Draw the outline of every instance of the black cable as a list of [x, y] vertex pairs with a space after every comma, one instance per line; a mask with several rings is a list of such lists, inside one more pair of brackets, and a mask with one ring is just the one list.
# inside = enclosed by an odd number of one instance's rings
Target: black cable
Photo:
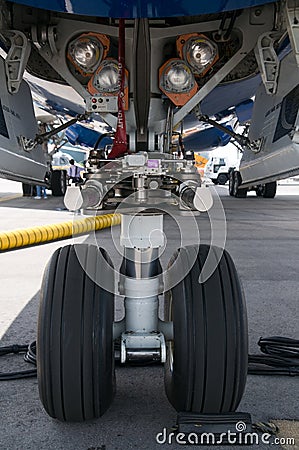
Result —
[[225, 33], [223, 37], [224, 40], [228, 40], [233, 29], [238, 13], [237, 11], [234, 11], [232, 17], [231, 15], [230, 22], [228, 28]]
[[104, 140], [107, 137], [113, 137], [114, 135], [114, 133], [110, 132], [106, 132], [108, 133], [104, 133], [99, 136], [94, 145], [93, 150], [97, 150], [99, 145], [103, 139]]
[[12, 353], [16, 354], [18, 353], [22, 353], [28, 350], [28, 345], [18, 345], [16, 344], [14, 345], [3, 347], [0, 348], [0, 356], [3, 356]]
[[36, 341], [32, 341], [28, 346], [28, 349], [24, 356], [24, 360], [27, 362], [32, 364], [36, 366]]
[[[299, 376], [299, 340], [275, 336], [267, 338], [260, 338], [258, 344], [262, 353], [257, 355], [249, 355], [249, 361], [248, 374], [255, 375], [262, 375]], [[14, 354], [25, 353], [24, 360], [36, 366], [36, 340], [31, 343], [24, 345], [13, 345], [4, 347], [0, 347], [0, 357], [9, 354]], [[0, 380], [13, 380], [23, 378], [34, 377], [38, 374], [36, 369], [5, 373], [0, 373]]]
[[37, 370], [35, 369], [31, 369], [33, 370], [29, 370], [14, 372], [4, 373], [0, 373], [0, 381], [4, 381], [15, 380], [25, 378], [36, 377], [37, 375]]
[[[36, 341], [34, 341], [29, 344], [23, 345], [19, 345], [15, 344], [10, 346], [0, 347], [0, 356], [11, 354], [16, 354], [25, 353], [24, 358], [25, 361], [32, 364], [36, 366]], [[37, 369], [30, 369], [32, 370], [19, 371], [4, 373], [0, 372], [0, 381], [14, 380], [23, 378], [36, 377], [37, 373]]]
[[248, 373], [254, 375], [280, 375], [299, 376], [299, 341], [294, 339], [283, 337], [273, 336], [275, 337], [264, 338], [260, 338], [258, 344], [262, 353], [258, 355], [249, 355], [249, 364]]

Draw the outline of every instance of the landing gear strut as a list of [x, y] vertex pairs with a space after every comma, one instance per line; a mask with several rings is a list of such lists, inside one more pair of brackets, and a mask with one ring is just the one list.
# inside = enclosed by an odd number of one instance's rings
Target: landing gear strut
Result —
[[[165, 249], [164, 214], [173, 215], [181, 231], [181, 241], [186, 238], [185, 233], [198, 233], [195, 215], [209, 211], [213, 204], [211, 189], [201, 185], [199, 176], [192, 162], [154, 153], [136, 153], [92, 171], [84, 186], [79, 187], [78, 203], [88, 211], [97, 211], [98, 206], [109, 207], [108, 189], [114, 190], [114, 203], [129, 186], [133, 193], [120, 200], [121, 227], [118, 251], [123, 257], [119, 272], [114, 270], [106, 253], [101, 249], [84, 244], [64, 247], [54, 254], [46, 271], [41, 293], [38, 339], [38, 377], [41, 400], [49, 415], [65, 421], [80, 421], [101, 416], [112, 402], [114, 390], [114, 355], [119, 358], [121, 364], [135, 362], [159, 362], [165, 365], [165, 388], [169, 401], [179, 412], [209, 414], [233, 413], [240, 402], [245, 385], [247, 370], [247, 329], [244, 299], [235, 267], [228, 253], [217, 247], [204, 245], [183, 246], [176, 252], [167, 269], [162, 268], [160, 257]], [[122, 320], [115, 322], [113, 316], [115, 295], [123, 296], [125, 314]], [[159, 318], [158, 307], [163, 295], [170, 314], [164, 321]], [[216, 222], [219, 229], [219, 209], [216, 204]], [[184, 222], [194, 224], [184, 229]], [[114, 354], [113, 343], [119, 351]], [[109, 183], [112, 178], [115, 183], [113, 187]], [[199, 233], [194, 241], [199, 242]]]

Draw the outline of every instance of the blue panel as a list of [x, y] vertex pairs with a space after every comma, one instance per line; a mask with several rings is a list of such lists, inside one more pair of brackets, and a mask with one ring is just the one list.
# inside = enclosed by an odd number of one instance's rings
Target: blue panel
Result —
[[259, 74], [250, 78], [236, 82], [218, 86], [209, 94], [205, 98], [201, 103], [201, 109], [202, 113], [210, 116], [220, 112], [224, 111], [229, 108], [239, 104], [249, 99], [255, 95], [256, 90], [261, 82], [261, 78]]
[[241, 125], [247, 122], [251, 119], [252, 115], [253, 107], [254, 103], [253, 100], [250, 99], [236, 106], [235, 109], [239, 122]]
[[37, 106], [55, 115], [59, 114], [66, 115], [75, 116], [78, 114], [82, 114], [86, 111], [84, 107], [67, 99], [55, 94], [42, 86], [38, 84], [38, 80], [37, 82], [27, 81], [32, 92], [38, 95], [43, 98], [43, 102], [39, 103], [36, 101]]
[[[184, 138], [184, 142], [185, 150], [200, 151], [210, 150], [213, 148], [220, 146], [224, 146], [228, 144], [231, 138], [229, 135], [215, 128], [209, 128], [202, 131], [195, 132], [189, 135]], [[228, 129], [232, 130], [231, 126], [227, 126]]]
[[[79, 124], [74, 124], [66, 129], [65, 134], [67, 138], [72, 145], [81, 145], [93, 148], [95, 144], [101, 135], [101, 133], [83, 126]], [[113, 140], [109, 137], [106, 137], [101, 141], [100, 148], [104, 148], [105, 145], [112, 144]]]
[[202, 0], [175, 0], [171, 1], [151, 0], [55, 0], [21, 0], [16, 3], [18, 3], [38, 8], [62, 12], [66, 12], [83, 15], [103, 17], [126, 18], [135, 18], [142, 17], [155, 18], [179, 16], [188, 16], [226, 11], [244, 8], [273, 2], [270, 0], [212, 0], [208, 1]]

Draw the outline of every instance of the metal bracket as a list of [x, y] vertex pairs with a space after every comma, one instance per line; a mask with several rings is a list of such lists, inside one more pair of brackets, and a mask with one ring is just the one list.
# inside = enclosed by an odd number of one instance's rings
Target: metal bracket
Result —
[[252, 152], [256, 154], [259, 153], [262, 149], [264, 145], [265, 141], [263, 137], [254, 141], [251, 141], [249, 146], [248, 147]]
[[288, 32], [291, 43], [295, 56], [298, 68], [299, 66], [299, 0], [286, 0], [285, 12]]
[[32, 40], [37, 49], [40, 49], [47, 44], [48, 44], [52, 53], [52, 55], [56, 55], [58, 52], [55, 41], [56, 39], [56, 30], [54, 26], [42, 26], [40, 27], [36, 25], [33, 25], [31, 29], [31, 34]]
[[31, 50], [31, 46], [26, 36], [23, 32], [16, 30], [7, 30], [2, 33], [4, 37], [9, 39], [10, 43], [10, 48], [8, 52], [7, 56], [5, 60], [5, 68], [7, 79], [7, 86], [8, 90], [12, 95], [18, 92], [22, 81], [24, 72], [30, 55]]
[[35, 139], [26, 138], [25, 136], [19, 136], [18, 139], [19, 143], [22, 147], [24, 151], [29, 152], [33, 150], [37, 145], [37, 143]]
[[123, 214], [122, 217], [121, 228], [120, 245], [129, 248], [137, 248], [142, 249], [163, 247], [164, 243], [163, 224], [163, 214], [149, 215], [127, 215]]
[[28, 152], [33, 150], [37, 145], [42, 144], [47, 141], [52, 137], [56, 135], [60, 132], [79, 121], [84, 120], [88, 117], [88, 116], [87, 112], [86, 114], [80, 114], [76, 116], [76, 117], [65, 123], [51, 130], [51, 131], [40, 134], [37, 134], [34, 139], [30, 139], [25, 137], [26, 136], [19, 136], [19, 142], [22, 146], [24, 150]]
[[279, 72], [280, 63], [277, 55], [274, 48], [274, 43], [276, 39], [279, 35], [276, 33], [265, 33], [259, 36], [256, 48], [255, 49], [255, 54], [259, 68], [262, 78], [267, 94], [272, 95], [276, 93], [277, 89], [277, 83]]
[[121, 336], [121, 363], [125, 363], [127, 361], [159, 361], [164, 364], [166, 360], [166, 346], [165, 339], [163, 334], [158, 332], [146, 333], [134, 332], [124, 332]]

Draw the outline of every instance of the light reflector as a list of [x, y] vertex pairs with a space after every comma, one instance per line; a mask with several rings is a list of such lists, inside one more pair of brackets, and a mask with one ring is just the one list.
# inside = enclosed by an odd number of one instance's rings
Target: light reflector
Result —
[[186, 62], [192, 69], [195, 74], [203, 76], [212, 66], [219, 58], [217, 45], [211, 40], [205, 36], [197, 33], [192, 34], [179, 36], [177, 40], [177, 46], [178, 52], [181, 58], [185, 60]]
[[89, 76], [94, 73], [103, 58], [105, 58], [108, 52], [110, 44], [109, 38], [104, 35], [96, 33], [86, 33], [88, 34], [83, 34], [73, 40], [68, 44], [67, 53], [67, 57], [74, 67], [76, 69], [84, 76]]
[[181, 106], [185, 104], [198, 90], [198, 86], [196, 82], [193, 74], [190, 68], [185, 61], [178, 59], [169, 59], [159, 70], [159, 86], [162, 92], [177, 106]]

